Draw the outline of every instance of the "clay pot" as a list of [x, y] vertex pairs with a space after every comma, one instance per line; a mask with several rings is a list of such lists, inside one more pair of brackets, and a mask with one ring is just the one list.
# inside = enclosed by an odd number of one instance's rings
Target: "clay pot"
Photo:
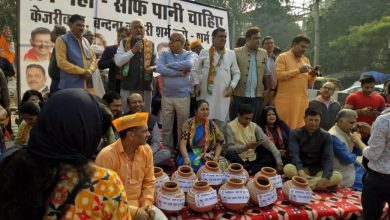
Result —
[[270, 204], [276, 201], [277, 197], [277, 194], [275, 189], [267, 176], [260, 175], [256, 178], [252, 179], [247, 183], [247, 187], [249, 191], [250, 195], [250, 201], [260, 207], [263, 207], [267, 205], [259, 204], [259, 195], [271, 195], [274, 199]]
[[156, 190], [160, 188], [163, 184], [164, 183], [168, 181], [169, 181], [169, 179], [168, 175], [164, 172], [162, 168], [158, 167], [154, 167], [154, 175], [156, 179], [155, 182], [155, 186]]
[[178, 182], [179, 185], [182, 190], [186, 193], [189, 191], [192, 186], [194, 182], [198, 181], [198, 177], [197, 176], [193, 171], [192, 167], [191, 166], [183, 165], [179, 167], [177, 171], [175, 171], [172, 175], [171, 180], [174, 181]]
[[256, 174], [254, 178], [258, 177], [259, 175], [263, 175], [269, 178], [272, 184], [277, 188], [281, 188], [282, 186], [282, 180], [280, 175], [278, 175], [276, 169], [275, 169], [271, 167], [264, 167], [257, 173]]
[[244, 181], [244, 185], [249, 179], [249, 175], [248, 172], [244, 169], [242, 165], [238, 163], [233, 163], [229, 165], [228, 169], [225, 169], [224, 175], [225, 173], [226, 178], [236, 178], [241, 179]]
[[199, 182], [195, 182], [190, 190], [187, 194], [187, 200], [186, 200], [189, 208], [194, 211], [199, 213], [211, 211], [213, 208], [218, 202], [217, 194], [216, 190], [211, 187], [207, 181], [197, 181]]
[[309, 183], [306, 179], [299, 176], [293, 176], [291, 180], [286, 181], [283, 185], [282, 190], [285, 199], [286, 199], [291, 203], [297, 205], [303, 205], [309, 203], [309, 202], [304, 203], [295, 201], [294, 200], [293, 198], [290, 198], [290, 190], [292, 189], [296, 189], [308, 192], [308, 194], [312, 193], [312, 191], [310, 187], [309, 188]]
[[218, 187], [222, 185], [224, 181], [225, 177], [223, 173], [220, 168], [219, 164], [217, 162], [211, 161], [207, 161], [205, 165], [200, 168], [197, 173], [199, 180], [203, 180], [208, 181], [210, 185], [214, 187]]
[[[219, 196], [220, 196], [223, 206], [228, 209], [236, 211], [241, 209], [245, 207], [249, 200], [249, 192], [245, 185], [245, 181], [243, 179], [235, 178], [228, 178], [226, 182], [220, 188], [218, 192]], [[232, 197], [237, 197], [233, 201]]]
[[182, 189], [180, 188], [178, 183], [174, 181], [169, 181], [164, 183], [163, 183], [162, 187], [157, 190], [156, 193], [156, 206], [165, 213], [170, 214], [175, 213], [181, 210], [183, 207], [185, 203], [185, 195]]

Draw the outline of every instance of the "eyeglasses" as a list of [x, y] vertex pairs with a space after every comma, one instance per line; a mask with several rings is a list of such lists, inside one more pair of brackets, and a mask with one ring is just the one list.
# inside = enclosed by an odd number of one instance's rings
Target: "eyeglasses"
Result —
[[335, 89], [334, 88], [328, 87], [322, 87], [322, 89], [331, 90], [331, 91]]

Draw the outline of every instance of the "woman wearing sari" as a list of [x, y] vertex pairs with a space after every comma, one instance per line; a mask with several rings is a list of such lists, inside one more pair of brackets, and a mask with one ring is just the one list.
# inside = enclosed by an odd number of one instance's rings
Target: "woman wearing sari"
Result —
[[179, 142], [179, 146], [180, 154], [178, 155], [177, 162], [177, 166], [186, 165], [191, 165], [195, 173], [207, 161], [212, 160], [218, 162], [227, 161], [220, 156], [224, 140], [223, 135], [218, 127], [212, 120], [208, 119], [209, 113], [209, 105], [207, 101], [201, 99], [196, 102], [195, 107], [195, 116], [185, 121], [182, 127], [182, 133]]

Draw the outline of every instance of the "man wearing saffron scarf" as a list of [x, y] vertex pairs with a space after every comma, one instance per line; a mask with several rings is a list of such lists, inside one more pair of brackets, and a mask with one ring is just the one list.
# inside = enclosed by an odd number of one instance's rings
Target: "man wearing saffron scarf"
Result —
[[[138, 93], [142, 95], [145, 103], [145, 111], [150, 112], [151, 108], [152, 94], [152, 86], [153, 72], [157, 70], [155, 66], [156, 54], [154, 43], [149, 40], [145, 37], [145, 29], [143, 21], [140, 19], [136, 19], [131, 22], [130, 27], [130, 36], [127, 38], [121, 41], [114, 58], [115, 63], [120, 69], [122, 77], [120, 94], [122, 99], [122, 103], [126, 103], [128, 97], [133, 93]], [[122, 105], [122, 112], [127, 112], [128, 109], [127, 105]]]
[[85, 23], [85, 18], [77, 14], [73, 14], [69, 19], [70, 32], [57, 38], [55, 46], [57, 64], [60, 70], [60, 80], [58, 88], [60, 89], [75, 88], [82, 88], [87, 89], [90, 93], [95, 93], [92, 81], [92, 75], [97, 68], [96, 58], [90, 47], [88, 41], [81, 36], [84, 31]]
[[223, 131], [226, 126], [229, 116], [228, 116], [230, 100], [230, 97], [240, 78], [240, 72], [234, 51], [225, 48], [227, 33], [225, 29], [219, 27], [212, 32], [212, 47], [208, 49], [204, 49], [200, 52], [199, 57], [191, 73], [194, 79], [195, 93], [198, 99], [205, 99], [209, 104], [210, 113], [209, 118], [214, 120], [218, 127]]
[[97, 165], [113, 170], [117, 173], [124, 184], [128, 199], [128, 203], [132, 219], [166, 219], [165, 215], [157, 208], [153, 205], [155, 189], [155, 182], [153, 160], [153, 154], [151, 148], [146, 142], [150, 135], [147, 124], [148, 118], [148, 113], [144, 112], [139, 112], [133, 114], [121, 117], [112, 122], [116, 129], [119, 133], [120, 139], [108, 146], [102, 149], [95, 161]]

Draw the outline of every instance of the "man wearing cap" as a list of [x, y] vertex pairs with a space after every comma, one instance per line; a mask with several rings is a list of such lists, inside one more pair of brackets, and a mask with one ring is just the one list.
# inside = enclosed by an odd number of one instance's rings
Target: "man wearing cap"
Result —
[[190, 50], [195, 53], [199, 55], [201, 50], [203, 49], [203, 47], [201, 43], [201, 40], [197, 38], [197, 39], [191, 42], [189, 46]]
[[147, 127], [148, 113], [142, 112], [121, 117], [113, 121], [113, 125], [119, 133], [120, 137], [117, 141], [103, 149], [98, 155], [96, 159], [96, 164], [103, 167], [114, 170], [120, 177], [125, 187], [128, 199], [128, 203], [131, 213], [132, 219], [166, 219], [165, 215], [157, 208], [153, 206], [155, 189], [155, 182], [153, 160], [153, 154], [151, 148], [145, 143], [150, 135]]
[[[159, 166], [165, 164], [171, 157], [171, 152], [160, 145], [161, 143], [161, 137], [160, 130], [157, 123], [157, 117], [151, 114], [150, 114], [148, 118], [148, 128], [150, 135], [147, 141], [147, 142], [150, 146], [153, 152], [153, 156], [154, 166]], [[128, 114], [133, 114], [135, 113], [144, 111], [144, 102], [142, 96], [138, 93], [133, 93], [128, 97], [127, 102], [129, 111]]]

